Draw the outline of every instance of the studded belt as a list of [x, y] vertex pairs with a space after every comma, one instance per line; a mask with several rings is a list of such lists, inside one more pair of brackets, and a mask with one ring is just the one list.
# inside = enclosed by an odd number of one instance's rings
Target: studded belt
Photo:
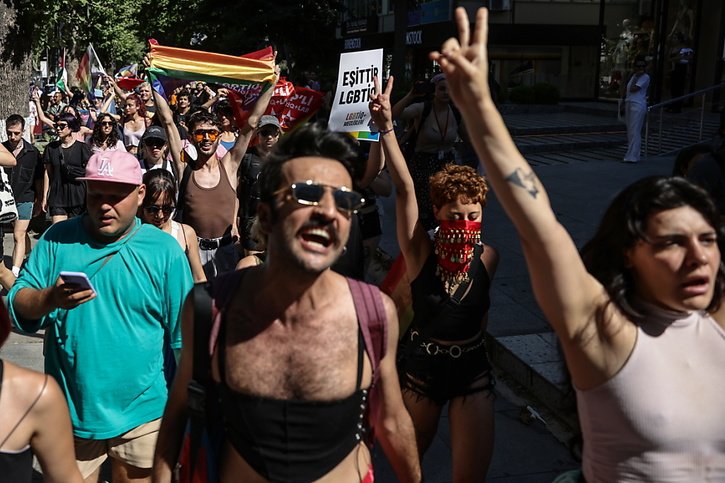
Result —
[[[431, 341], [421, 341], [419, 347], [423, 348], [428, 355], [435, 356], [440, 354], [449, 356], [452, 358], [456, 359], [468, 352], [474, 351], [484, 345], [485, 341], [482, 335], [478, 341], [473, 341], [468, 344], [458, 345], [460, 344], [448, 345], [444, 345]], [[420, 338], [419, 332], [415, 330], [410, 332], [410, 338], [411, 342], [415, 342], [415, 340]]]

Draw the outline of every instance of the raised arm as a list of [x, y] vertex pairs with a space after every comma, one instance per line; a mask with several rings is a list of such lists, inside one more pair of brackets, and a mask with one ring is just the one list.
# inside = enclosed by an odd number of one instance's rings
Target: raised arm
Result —
[[410, 417], [404, 405], [395, 365], [398, 334], [397, 312], [394, 304], [390, 298], [383, 294], [386, 313], [388, 320], [388, 344], [385, 355], [381, 361], [379, 368], [380, 374], [380, 408], [376, 425], [376, 436], [397, 477], [397, 481], [404, 482], [421, 482], [421, 473], [419, 457], [416, 445], [414, 428]]
[[465, 9], [459, 8], [455, 11], [460, 39], [449, 39], [443, 46], [442, 53], [433, 52], [430, 57], [439, 63], [446, 76], [451, 96], [463, 115], [473, 146], [486, 168], [487, 176], [505, 210], [515, 225], [522, 243], [536, 298], [544, 313], [564, 343], [578, 341], [584, 329], [591, 327], [597, 307], [602, 306], [607, 300], [603, 287], [587, 272], [571, 238], [555, 217], [544, 189], [533, 171], [516, 147], [491, 99], [488, 82], [487, 37], [487, 9], [478, 9], [474, 34], [470, 39], [469, 24]]
[[166, 133], [168, 141], [169, 149], [171, 155], [179, 177], [184, 173], [185, 165], [181, 152], [183, 148], [178, 129], [174, 123], [173, 118], [173, 114], [167, 101], [162, 95], [152, 88], [152, 93], [156, 108], [156, 116], [160, 124], [164, 129]]
[[35, 104], [37, 112], [38, 118], [42, 123], [52, 128], [56, 125], [53, 120], [46, 116], [42, 108], [41, 102], [37, 92], [34, 92], [32, 98], [32, 99]]
[[247, 150], [249, 144], [254, 134], [260, 119], [266, 110], [273, 95], [275, 86], [279, 77], [279, 66], [275, 66], [275, 76], [270, 87], [256, 101], [246, 123], [239, 126], [239, 134], [234, 145], [224, 156], [221, 161], [230, 176], [230, 179], [235, 178], [240, 163]]
[[113, 89], [115, 93], [118, 97], [124, 101], [128, 98], [129, 93], [125, 91], [117, 84], [112, 76], [106, 75], [104, 79]]
[[430, 250], [430, 244], [426, 242], [427, 235], [423, 227], [418, 222], [419, 215], [413, 181], [393, 130], [393, 120], [390, 100], [394, 79], [391, 75], [384, 92], [381, 92], [379, 80], [375, 79], [376, 95], [369, 105], [372, 118], [380, 132], [380, 145], [394, 185], [396, 189], [396, 226], [398, 242], [406, 261], [406, 266], [409, 274], [414, 275], [418, 273]]

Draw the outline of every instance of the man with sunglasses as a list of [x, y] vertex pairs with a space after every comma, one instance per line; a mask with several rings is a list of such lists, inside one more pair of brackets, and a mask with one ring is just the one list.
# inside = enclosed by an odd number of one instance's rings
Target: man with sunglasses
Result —
[[[377, 438], [400, 482], [420, 482], [420, 470], [411, 419], [404, 407], [395, 366], [398, 325], [395, 304], [375, 287], [351, 281], [329, 269], [341, 254], [347, 241], [353, 212], [362, 205], [363, 197], [352, 189], [352, 161], [358, 156], [348, 138], [315, 126], [305, 126], [285, 136], [265, 162], [259, 180], [261, 198], [257, 212], [263, 234], [267, 237], [266, 263], [217, 278], [214, 285], [217, 298], [227, 293], [226, 302], [215, 299], [221, 313], [213, 360], [221, 411], [228, 448], [221, 463], [220, 481], [299, 481], [372, 482], [374, 477], [369, 447], [372, 424]], [[170, 481], [184, 428], [188, 381], [194, 365], [193, 344], [183, 345], [179, 371], [166, 408], [157, 446], [154, 469], [155, 481]], [[194, 320], [184, 318], [184, 332], [192, 335]]]
[[239, 180], [238, 194], [240, 210], [240, 229], [241, 245], [247, 254], [254, 252], [257, 248], [256, 243], [251, 234], [251, 229], [256, 213], [256, 209], [259, 199], [257, 180], [264, 162], [270, 154], [271, 150], [279, 140], [282, 134], [281, 125], [275, 116], [269, 115], [263, 115], [260, 120], [257, 130], [257, 144], [248, 150], [242, 160], [238, 176]]
[[270, 88], [262, 94], [255, 104], [246, 122], [239, 126], [239, 134], [233, 147], [221, 157], [216, 156], [221, 131], [217, 117], [204, 110], [195, 113], [186, 121], [189, 132], [188, 146], [183, 145], [175, 125], [172, 112], [166, 100], [155, 89], [153, 93], [157, 108], [157, 116], [167, 135], [169, 147], [180, 177], [179, 199], [177, 207], [178, 221], [190, 225], [197, 233], [202, 264], [208, 280], [212, 280], [217, 274], [233, 271], [240, 256], [234, 243], [238, 237], [237, 220], [238, 202], [237, 198], [238, 174], [240, 164], [259, 121], [267, 107], [274, 90]]
[[[13, 155], [16, 163], [12, 170], [10, 180], [18, 214], [18, 218], [14, 223], [13, 233], [14, 243], [12, 258], [12, 272], [17, 278], [24, 258], [30, 250], [31, 245], [27, 231], [35, 209], [40, 210], [42, 198], [44, 167], [41, 156], [37, 148], [23, 138], [23, 134], [25, 127], [25, 120], [20, 114], [13, 114], [6, 119], [6, 132], [8, 139], [1, 144]], [[13, 166], [9, 163], [4, 164], [0, 159], [0, 166]]]
[[[175, 240], [152, 225], [142, 224], [136, 215], [145, 195], [140, 166], [135, 156], [124, 151], [114, 150], [95, 154], [88, 163], [82, 181], [87, 183], [87, 214], [53, 226], [44, 233], [8, 296], [8, 307], [17, 327], [26, 333], [46, 328], [45, 370], [57, 380], [66, 395], [73, 424], [76, 458], [86, 482], [97, 482], [100, 465], [110, 456], [115, 481], [149, 481], [156, 438], [167, 396], [167, 383], [164, 372], [167, 350], [181, 348], [181, 308], [193, 285], [187, 259]], [[86, 286], [71, 282], [62, 273], [84, 272], [91, 283]]]

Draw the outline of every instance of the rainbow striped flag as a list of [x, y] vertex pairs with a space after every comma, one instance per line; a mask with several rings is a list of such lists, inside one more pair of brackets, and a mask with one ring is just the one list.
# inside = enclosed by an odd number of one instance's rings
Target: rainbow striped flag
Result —
[[85, 92], [92, 96], [94, 90], [94, 77], [97, 79], [106, 74], [104, 69], [91, 43], [87, 49], [87, 50], [81, 60], [75, 75], [79, 83], [79, 87]]
[[248, 110], [262, 93], [273, 86], [275, 78], [274, 68], [275, 62], [272, 47], [238, 57], [227, 55], [159, 45], [155, 40], [150, 40], [150, 67], [146, 69], [154, 89], [162, 95], [168, 98], [175, 88], [192, 81], [203, 81], [219, 88], [224, 87], [238, 94], [244, 110]]

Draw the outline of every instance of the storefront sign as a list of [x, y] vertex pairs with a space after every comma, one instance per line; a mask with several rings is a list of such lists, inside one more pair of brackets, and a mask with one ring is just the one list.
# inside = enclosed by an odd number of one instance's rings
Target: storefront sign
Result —
[[417, 30], [416, 31], [406, 32], [405, 45], [422, 45], [422, 30]]
[[360, 49], [362, 46], [361, 38], [359, 37], [355, 37], [357, 38], [349, 38], [344, 40], [344, 49], [347, 50]]

